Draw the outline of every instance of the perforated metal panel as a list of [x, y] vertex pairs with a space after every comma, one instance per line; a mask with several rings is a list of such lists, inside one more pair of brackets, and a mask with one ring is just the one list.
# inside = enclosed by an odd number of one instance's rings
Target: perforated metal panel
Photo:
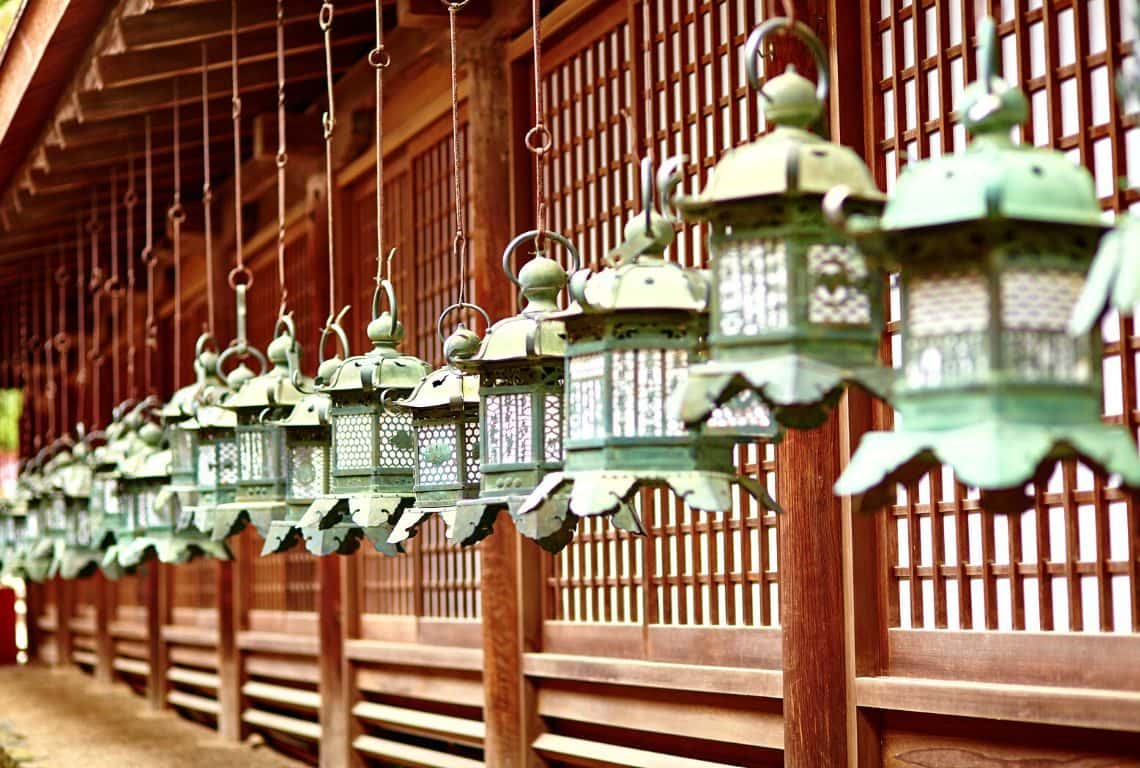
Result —
[[412, 418], [410, 412], [397, 409], [390, 409], [380, 414], [378, 421], [379, 429], [379, 441], [380, 465], [385, 468], [411, 471], [415, 464], [414, 435], [412, 427]]
[[871, 309], [870, 298], [860, 285], [868, 277], [868, 270], [862, 254], [853, 246], [834, 244], [812, 244], [807, 251], [807, 266], [812, 285], [808, 306], [808, 318], [810, 322], [820, 324], [866, 326], [871, 322]]
[[289, 493], [290, 497], [296, 499], [310, 499], [325, 493], [327, 476], [326, 461], [326, 448], [322, 445], [295, 445], [290, 448], [291, 479]]
[[333, 444], [336, 470], [367, 469], [373, 466], [372, 442], [373, 438], [373, 416], [367, 413], [354, 413], [352, 414], [337, 414], [332, 417], [333, 427]]
[[718, 279], [719, 321], [719, 333], [731, 336], [754, 336], [764, 331], [783, 328], [788, 325], [788, 276], [785, 241], [778, 239], [757, 239], [753, 240], [731, 240], [718, 247], [716, 267]]

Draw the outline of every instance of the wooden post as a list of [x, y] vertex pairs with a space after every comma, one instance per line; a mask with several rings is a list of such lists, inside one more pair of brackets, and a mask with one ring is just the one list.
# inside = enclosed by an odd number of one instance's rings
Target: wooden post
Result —
[[72, 600], [73, 596], [72, 583], [57, 576], [54, 580], [54, 587], [56, 591], [56, 665], [65, 666], [71, 664], [71, 656], [73, 648], [71, 626], [70, 626], [73, 610]]
[[[360, 637], [361, 629], [360, 615], [361, 615], [359, 578], [363, 562], [361, 556], [337, 558], [341, 564], [343, 623], [342, 643], [350, 638]], [[352, 709], [359, 697], [359, 691], [357, 687], [355, 671], [347, 654], [343, 654], [343, 674], [342, 697], [339, 707], [345, 712], [346, 722], [343, 750], [346, 754], [345, 765], [355, 767], [363, 765], [363, 761], [351, 744], [363, 731], [358, 721], [352, 714]]]
[[93, 576], [95, 624], [94, 637], [96, 660], [94, 672], [96, 680], [108, 683], [113, 680], [113, 642], [110, 633], [110, 612], [111, 602], [109, 592], [113, 587], [100, 570]]
[[[241, 602], [237, 594], [240, 589], [240, 579], [234, 577], [240, 570], [237, 561], [218, 561], [216, 568], [216, 589], [218, 673], [218, 696], [219, 712], [217, 720], [218, 732], [222, 739], [229, 741], [240, 741], [242, 737], [241, 714], [241, 678], [239, 652], [236, 641], [238, 608]], [[240, 558], [244, 538], [238, 538], [232, 545]]]
[[320, 768], [345, 768], [349, 763], [351, 748], [349, 741], [349, 711], [345, 704], [345, 670], [343, 620], [341, 586], [341, 558], [329, 556], [318, 558], [317, 564], [319, 587], [318, 617], [320, 648], [319, 656], [320, 732], [319, 764]]
[[149, 673], [147, 681], [147, 699], [151, 708], [157, 710], [165, 708], [167, 687], [167, 649], [162, 637], [162, 627], [167, 623], [170, 602], [168, 592], [169, 581], [167, 567], [156, 560], [150, 562], [145, 569], [145, 582], [146, 642], [148, 653]]
[[25, 581], [25, 625], [27, 641], [26, 655], [29, 663], [40, 660], [40, 631], [38, 622], [43, 610], [43, 589], [42, 585], [29, 581]]

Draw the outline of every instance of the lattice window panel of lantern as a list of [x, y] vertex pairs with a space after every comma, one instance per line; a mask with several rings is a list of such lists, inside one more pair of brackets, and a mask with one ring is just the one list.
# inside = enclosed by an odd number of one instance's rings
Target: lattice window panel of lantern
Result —
[[[1140, 632], [1140, 543], [1135, 534], [1140, 522], [1133, 498], [1081, 464], [1066, 461], [1035, 494], [1035, 507], [1015, 516], [992, 514], [981, 508], [976, 490], [961, 486], [945, 468], [900, 491], [884, 523], [883, 566], [889, 583], [887, 617], [891, 627], [1106, 632]], [[998, 19], [1005, 79], [1018, 82], [1031, 100], [1030, 117], [1014, 138], [1060, 149], [1093, 172], [1104, 207], [1121, 210], [1135, 203], [1138, 165], [1133, 159], [1139, 137], [1133, 117], [1124, 117], [1111, 90], [1133, 36], [1130, 4], [1098, 0], [1071, 2], [988, 3], [988, 12]], [[871, 47], [863, 51], [872, 69], [873, 132], [868, 148], [877, 183], [890, 191], [903, 164], [963, 147], [966, 137], [951, 108], [976, 73], [974, 3], [962, 0], [944, 2], [876, 3], [864, 6], [865, 22], [872, 30]], [[1136, 350], [1132, 322], [1112, 314], [1103, 322], [1105, 419], [1137, 430]], [[892, 286], [885, 357], [897, 366], [901, 353], [897, 284]], [[876, 419], [879, 427], [890, 427], [893, 414], [880, 406]]]
[[[757, 98], [747, 85], [742, 60], [743, 43], [764, 15], [762, 0], [706, 0], [677, 4], [663, 0], [649, 0], [649, 36], [643, 34], [643, 4], [615, 3], [591, 16], [589, 37], [583, 27], [546, 51], [543, 60], [548, 124], [553, 136], [546, 185], [552, 227], [571, 238], [592, 267], [619, 242], [626, 222], [638, 209], [640, 196], [636, 158], [640, 144], [629, 125], [642, 126], [657, 158], [685, 153], [690, 159], [683, 191], [692, 194], [704, 185], [713, 166], [728, 148], [752, 141], [765, 130]], [[719, 516], [692, 512], [663, 492], [645, 492], [638, 505], [649, 535], [643, 540], [615, 530], [606, 520], [582, 520], [572, 545], [548, 562], [544, 606], [547, 619], [574, 622], [672, 624], [719, 626], [770, 626], [778, 623], [776, 522], [747, 496], [738, 497], [732, 511]], [[774, 448], [769, 445], [746, 445], [738, 449], [738, 466], [775, 488]], [[690, 226], [680, 233], [672, 253], [682, 264], [704, 266], [705, 229]], [[780, 322], [787, 309], [778, 300], [779, 286], [773, 286], [767, 322]], [[651, 75], [646, 80], [643, 55], [649, 38]]]

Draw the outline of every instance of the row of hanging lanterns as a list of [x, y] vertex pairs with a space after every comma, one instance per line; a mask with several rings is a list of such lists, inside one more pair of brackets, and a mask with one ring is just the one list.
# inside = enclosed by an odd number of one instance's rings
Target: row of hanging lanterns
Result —
[[[980, 79], [966, 90], [958, 114], [974, 140], [961, 152], [908, 165], [891, 196], [881, 194], [858, 155], [811, 132], [828, 104], [828, 61], [820, 42], [803, 23], [775, 17], [754, 30], [745, 47], [746, 72], [773, 130], [724, 156], [699, 195], [677, 196], [681, 158], [641, 163], [641, 211], [628, 222], [622, 243], [603, 257], [600, 271], [583, 270], [574, 243], [547, 227], [542, 168], [550, 143], [539, 91], [536, 124], [524, 142], [536, 157], [537, 223], [505, 247], [502, 270], [521, 295], [519, 313], [495, 323], [466, 296], [466, 237], [457, 183], [453, 255], [460, 266], [459, 294], [437, 321], [445, 362], [438, 370], [398, 349], [404, 334], [381, 225], [377, 230], [377, 281], [367, 333], [373, 349], [351, 356], [343, 323], [347, 307], [330, 314], [321, 334], [318, 371], [311, 381], [302, 374], [295, 327], [284, 301], [284, 191], [279, 196], [281, 309], [266, 356], [245, 338], [246, 293], [250, 283], [237, 234], [236, 339], [219, 355], [204, 336], [195, 349], [196, 380], [159, 409], [150, 400], [123, 409], [105, 432], [55, 444], [27, 463], [14, 502], [0, 511], [0, 552], [5, 568], [35, 578], [128, 572], [149, 556], [176, 563], [197, 555], [229, 557], [224, 541], [249, 523], [265, 538], [264, 556], [301, 544], [317, 555], [353, 553], [364, 540], [393, 557], [432, 514], [442, 517], [450, 541], [469, 546], [489, 535], [504, 510], [523, 534], [553, 552], [567, 545], [582, 517], [605, 516], [620, 530], [645, 533], [636, 498], [640, 488], [669, 488], [692, 508], [716, 515], [732, 511], [736, 484], [768, 509], [779, 510], [763, 483], [740, 475], [732, 462], [734, 444], [821, 425], [850, 383], [866, 387], [896, 409], [896, 430], [866, 434], [836, 485], [837, 493], [863, 496], [866, 508], [942, 463], [997, 512], [1024, 509], [1026, 483], [1045, 483], [1057, 460], [1075, 457], [1140, 488], [1140, 458], [1126, 430], [1102, 423], [1099, 320], [1109, 303], [1125, 306], [1137, 283], [1127, 218], [1115, 230], [1100, 210], [1090, 174], [1055, 151], [1014, 144], [1009, 136], [1028, 111], [1024, 93], [1000, 81], [996, 29], [989, 19], [979, 25]], [[803, 40], [817, 62], [815, 85], [791, 69], [764, 82], [758, 69], [761, 45], [779, 31]], [[903, 358], [895, 369], [879, 365], [884, 290], [889, 273], [897, 273]], [[685, 268], [669, 256], [681, 219], [708, 225], [709, 271]], [[377, 215], [383, 210], [382, 75], [388, 61], [379, 24], [371, 56], [377, 79]], [[323, 117], [329, 170], [335, 121], [330, 75], [329, 109]], [[453, 109], [454, 173], [460, 173], [457, 110]], [[333, 10], [326, 2], [320, 22], [328, 46]], [[534, 4], [535, 68], [539, 75], [539, 16]], [[534, 255], [515, 273], [516, 254], [529, 244]], [[483, 337], [455, 318], [482, 318]], [[448, 3], [453, 41], [460, 2]], [[283, 191], [284, 132], [277, 167]]]

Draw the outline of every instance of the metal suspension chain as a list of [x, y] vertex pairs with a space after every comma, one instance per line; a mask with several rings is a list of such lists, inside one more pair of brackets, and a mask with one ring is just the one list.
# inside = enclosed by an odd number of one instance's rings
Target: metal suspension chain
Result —
[[288, 304], [288, 294], [285, 265], [286, 253], [286, 169], [288, 160], [286, 138], [285, 88], [286, 84], [284, 34], [284, 9], [283, 0], [276, 0], [276, 52], [277, 74], [277, 112], [278, 146], [276, 157], [278, 234], [277, 251], [277, 268], [280, 293], [279, 318], [286, 316]]
[[525, 136], [524, 142], [527, 148], [535, 157], [535, 189], [536, 209], [535, 242], [536, 248], [541, 249], [548, 227], [547, 207], [545, 185], [545, 174], [546, 156], [552, 146], [552, 136], [544, 121], [545, 110], [541, 63], [542, 44], [540, 0], [532, 0], [532, 32], [535, 123]]
[[462, 166], [462, 151], [459, 139], [458, 64], [457, 49], [456, 16], [469, 0], [442, 0], [448, 9], [449, 19], [450, 68], [453, 169], [455, 204], [455, 232], [452, 245], [453, 257], [458, 260], [460, 281], [457, 301], [461, 304], [467, 302], [467, 276], [466, 237], [464, 223], [464, 212], [462, 202], [462, 184], [460, 175]]
[[330, 318], [335, 310], [335, 254], [334, 221], [334, 189], [332, 142], [335, 126], [335, 108], [332, 61], [331, 32], [334, 10], [332, 2], [325, 0], [321, 6], [318, 19], [319, 26], [323, 33], [326, 69], [327, 111], [322, 114], [323, 133], [325, 144], [326, 174], [327, 234], [329, 310]]
[[110, 212], [111, 229], [110, 236], [110, 274], [104, 287], [105, 291], [110, 299], [111, 315], [112, 395], [113, 404], [117, 405], [121, 400], [121, 366], [120, 341], [121, 303], [123, 294], [120, 281], [118, 238], [118, 187], [117, 168], [113, 167], [111, 173]]
[[[84, 266], [85, 246], [82, 233], [91, 231], [94, 217], [94, 198], [93, 196], [91, 217], [82, 227], [76, 245], [76, 324], [78, 335], [75, 378], [78, 400], [76, 417], [79, 421], [83, 419], [83, 395], [87, 381], [86, 336], [84, 328], [85, 306]], [[59, 390], [61, 394], [60, 403], [61, 420], [60, 433], [64, 432], [70, 419], [69, 395], [66, 370], [69, 360], [68, 351], [71, 345], [66, 330], [66, 285], [68, 278], [61, 254], [61, 263], [57, 271], [57, 281], [59, 293], [57, 304], [58, 318], [55, 337], [55, 346], [60, 376]]]
[[[87, 414], [93, 424], [97, 421], [101, 399], [101, 370], [105, 359], [102, 350], [100, 302], [103, 294], [104, 277], [102, 272], [99, 241], [104, 227], [98, 218], [98, 209], [94, 192], [93, 194], [92, 217], [89, 226], [91, 252], [90, 279], [87, 287], [92, 296], [91, 315], [91, 338], [86, 357], [88, 361], [91, 386], [91, 406]], [[85, 316], [81, 310], [79, 317], [80, 333], [85, 325]], [[82, 273], [79, 273], [78, 282], [82, 289]], [[81, 395], [78, 402], [84, 402]], [[81, 298], [83, 292], [79, 290]]]
[[252, 286], [253, 276], [244, 263], [243, 242], [241, 150], [241, 121], [242, 105], [240, 94], [238, 48], [238, 0], [231, 0], [231, 27], [230, 31], [231, 53], [231, 77], [232, 93], [231, 97], [233, 130], [234, 171], [235, 263], [235, 267], [229, 274], [229, 284], [233, 289], [242, 284], [248, 288]]
[[[44, 354], [44, 375], [43, 388], [44, 396], [47, 406], [47, 426], [45, 438], [52, 441], [56, 436], [56, 385], [52, 352], [57, 338], [53, 335], [51, 310], [52, 304], [51, 280], [45, 275], [44, 285], [43, 318], [44, 340], [43, 346]], [[56, 282], [61, 281], [60, 273], [58, 270], [55, 275]], [[58, 269], [63, 270], [62, 257]]]
[[139, 391], [136, 374], [137, 363], [135, 304], [136, 273], [134, 261], [134, 210], [138, 200], [135, 184], [134, 154], [132, 150], [128, 155], [128, 180], [123, 202], [126, 218], [126, 226], [125, 245], [127, 257], [127, 288], [126, 329], [128, 345], [127, 352], [126, 375], [129, 387], [129, 396], [133, 399], [139, 399]]
[[155, 313], [155, 271], [157, 264], [157, 256], [153, 249], [154, 240], [153, 225], [153, 171], [151, 118], [148, 113], [145, 118], [145, 192], [146, 238], [142, 256], [142, 260], [147, 269], [146, 300], [147, 304], [144, 345], [145, 387], [147, 394], [154, 394], [154, 379], [153, 362], [154, 352], [157, 345], [157, 327]]
[[207, 306], [207, 331], [212, 337], [215, 332], [215, 289], [213, 269], [212, 212], [213, 195], [211, 181], [210, 141], [209, 122], [208, 89], [208, 52], [206, 43], [201, 43], [201, 98], [202, 118], [203, 176], [202, 199], [205, 235], [204, 242]]
[[186, 217], [181, 200], [181, 151], [178, 78], [174, 78], [173, 85], [172, 132], [172, 144], [174, 171], [172, 202], [167, 212], [167, 216], [171, 226], [172, 240], [174, 280], [173, 335], [173, 351], [175, 363], [173, 367], [173, 387], [176, 391], [181, 387], [182, 349], [182, 289], [181, 252], [181, 229]]
[[384, 250], [384, 178], [383, 115], [383, 70], [390, 66], [391, 59], [385, 48], [383, 36], [382, 0], [377, 0], [375, 4], [375, 26], [376, 44], [368, 56], [368, 61], [375, 71], [375, 133], [376, 155], [376, 192], [375, 196], [376, 208], [377, 247], [375, 282], [379, 285], [383, 278]]

